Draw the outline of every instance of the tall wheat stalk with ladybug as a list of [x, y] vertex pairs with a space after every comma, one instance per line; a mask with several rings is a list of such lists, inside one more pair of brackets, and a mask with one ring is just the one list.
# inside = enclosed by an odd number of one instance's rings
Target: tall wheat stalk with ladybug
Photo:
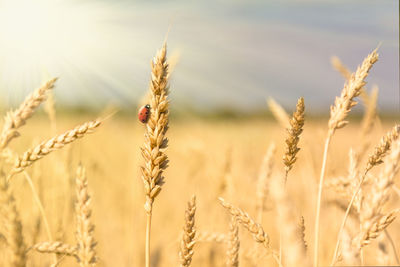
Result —
[[168, 158], [165, 152], [168, 145], [168, 140], [165, 136], [168, 129], [169, 106], [168, 95], [169, 91], [168, 80], [168, 65], [166, 55], [166, 41], [163, 45], [151, 63], [151, 80], [149, 88], [150, 103], [141, 108], [138, 115], [141, 122], [145, 124], [146, 128], [144, 145], [141, 149], [142, 155], [144, 159], [144, 165], [141, 167], [142, 179], [144, 183], [145, 195], [145, 203], [144, 208], [147, 216], [146, 231], [145, 258], [146, 267], [150, 267], [150, 238], [152, 215], [153, 202], [160, 192], [164, 182], [163, 171], [167, 168], [168, 162]]

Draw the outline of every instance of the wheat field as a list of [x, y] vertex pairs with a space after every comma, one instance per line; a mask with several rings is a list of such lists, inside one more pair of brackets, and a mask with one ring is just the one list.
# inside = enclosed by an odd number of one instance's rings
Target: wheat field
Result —
[[[122, 116], [107, 111], [97, 116], [58, 114], [51, 96], [59, 81], [53, 79], [45, 83], [16, 108], [11, 107], [5, 116], [0, 141], [2, 152], [0, 254], [1, 266], [291, 266], [398, 265], [399, 222], [395, 219], [399, 209], [398, 171], [400, 156], [399, 128], [394, 120], [379, 118], [376, 105], [377, 89], [371, 89], [364, 81], [379, 56], [375, 49], [352, 75], [335, 57], [333, 63], [346, 79], [344, 88], [338, 88], [338, 98], [332, 101], [330, 117], [315, 119], [307, 117], [307, 99], [299, 98], [291, 110], [284, 110], [271, 98], [269, 105], [276, 119], [252, 118], [237, 120], [171, 119], [169, 92], [174, 86], [168, 82], [173, 70], [168, 68], [167, 52], [165, 44], [152, 60], [151, 79], [146, 103], [150, 103], [151, 111], [147, 123], [143, 124], [134, 116]], [[353, 119], [349, 114], [359, 97], [365, 110], [363, 120]], [[46, 113], [34, 114], [42, 102]]]

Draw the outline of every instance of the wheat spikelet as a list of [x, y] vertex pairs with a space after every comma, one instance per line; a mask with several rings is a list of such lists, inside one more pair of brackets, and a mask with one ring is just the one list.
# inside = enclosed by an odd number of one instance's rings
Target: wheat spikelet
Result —
[[60, 254], [70, 256], [76, 256], [77, 254], [77, 247], [71, 245], [56, 241], [57, 242], [44, 242], [38, 243], [31, 247], [31, 249], [41, 253], [49, 253]]
[[152, 77], [150, 85], [150, 104], [151, 108], [150, 117], [146, 125], [145, 141], [144, 146], [142, 149], [142, 155], [145, 161], [145, 166], [141, 166], [142, 174], [142, 178], [145, 186], [146, 200], [145, 209], [147, 213], [151, 213], [152, 205], [155, 198], [159, 193], [164, 179], [163, 172], [167, 166], [168, 161], [165, 152], [167, 146], [168, 140], [165, 135], [168, 128], [169, 105], [168, 96], [169, 90], [167, 77], [168, 73], [168, 65], [166, 59], [166, 45], [165, 42], [163, 46], [151, 63], [152, 71]]
[[269, 180], [272, 173], [273, 166], [273, 162], [272, 158], [276, 151], [276, 147], [273, 142], [269, 147], [264, 157], [260, 170], [257, 182], [256, 193], [256, 197], [257, 219], [261, 224], [262, 220], [262, 216], [265, 209], [265, 204], [268, 193]]
[[369, 71], [374, 63], [378, 60], [378, 56], [376, 48], [372, 53], [367, 56], [364, 60], [361, 66], [358, 67], [356, 71], [346, 82], [342, 91], [341, 96], [336, 98], [335, 103], [331, 108], [330, 118], [328, 123], [330, 131], [334, 131], [345, 126], [349, 122], [345, 121], [345, 120], [352, 107], [358, 103], [353, 99], [360, 95], [361, 89], [366, 83], [364, 80], [368, 75]]
[[229, 213], [238, 220], [238, 222], [244, 226], [252, 235], [254, 240], [264, 245], [264, 247], [269, 249], [270, 248], [269, 243], [269, 237], [264, 231], [261, 225], [255, 222], [247, 213], [227, 202], [222, 198], [219, 198], [221, 205], [225, 208], [226, 208]]
[[369, 156], [368, 161], [366, 168], [366, 172], [373, 168], [373, 167], [382, 163], [383, 163], [383, 158], [390, 149], [391, 147], [392, 142], [393, 142], [398, 139], [400, 132], [400, 125], [395, 125], [391, 131], [386, 134], [386, 136], [382, 137], [382, 138], [378, 146], [375, 147], [374, 152], [374, 153]]
[[285, 152], [283, 159], [285, 167], [285, 180], [286, 182], [288, 173], [292, 168], [296, 160], [296, 156], [300, 148], [298, 148], [299, 137], [303, 130], [304, 122], [304, 114], [305, 108], [304, 103], [304, 99], [301, 97], [298, 101], [296, 106], [296, 110], [293, 114], [293, 116], [290, 122], [291, 127], [287, 129], [288, 135], [285, 141], [286, 145]]
[[289, 116], [286, 112], [273, 98], [269, 98], [267, 101], [268, 106], [272, 113], [275, 118], [282, 127], [287, 129], [288, 128], [290, 127], [290, 120]]
[[294, 208], [284, 188], [284, 184], [281, 180], [277, 179], [273, 179], [271, 182], [271, 194], [275, 201], [277, 208], [277, 224], [281, 230], [282, 245], [280, 245], [284, 248], [283, 259], [283, 264], [286, 266], [308, 266], [310, 265], [307, 258], [306, 253], [305, 247], [303, 242], [299, 235], [298, 225], [296, 223], [296, 218], [294, 215]]
[[233, 216], [232, 216], [230, 225], [230, 229], [228, 237], [227, 261], [226, 264], [227, 267], [238, 267], [239, 265], [239, 250], [240, 246], [239, 233], [239, 229], [237, 220], [238, 219]]
[[56, 136], [47, 141], [43, 142], [31, 149], [30, 149], [17, 159], [10, 173], [10, 176], [23, 171], [26, 168], [31, 165], [38, 160], [47, 155], [51, 152], [62, 148], [66, 145], [88, 134], [93, 132], [101, 123], [98, 119], [93, 121], [87, 122], [74, 128], [74, 129], [67, 131], [64, 133]]
[[95, 249], [96, 243], [93, 236], [94, 226], [91, 222], [91, 210], [90, 205], [91, 199], [88, 193], [88, 183], [85, 169], [81, 166], [79, 166], [77, 171], [76, 180], [76, 191], [77, 195], [76, 212], [76, 233], [77, 245], [77, 255], [81, 267], [85, 267], [94, 266], [97, 260], [96, 255]]
[[42, 102], [46, 100], [46, 93], [53, 88], [57, 78], [53, 78], [45, 83], [39, 88], [29, 95], [26, 98], [22, 104], [14, 111], [8, 112], [5, 119], [2, 132], [0, 135], [0, 148], [6, 147], [11, 140], [19, 135], [17, 129], [24, 125], [27, 119], [31, 117], [36, 109]]
[[22, 226], [20, 218], [13, 195], [9, 188], [7, 183], [5, 177], [0, 177], [0, 208], [4, 227], [6, 240], [11, 253], [8, 266], [17, 267], [26, 267], [26, 247], [23, 236], [22, 230]]
[[196, 200], [197, 199], [193, 195], [191, 199], [188, 203], [187, 208], [185, 212], [185, 224], [183, 228], [183, 235], [181, 243], [179, 255], [180, 259], [180, 266], [185, 267], [190, 266], [194, 252], [193, 248], [196, 242], [195, 238], [196, 232], [194, 225], [195, 223]]

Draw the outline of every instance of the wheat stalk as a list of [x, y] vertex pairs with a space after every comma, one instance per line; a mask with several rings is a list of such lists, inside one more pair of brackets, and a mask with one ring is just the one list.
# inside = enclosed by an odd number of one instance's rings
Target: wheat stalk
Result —
[[152, 208], [154, 200], [161, 191], [161, 187], [164, 182], [163, 171], [167, 168], [168, 160], [165, 151], [168, 145], [168, 140], [165, 136], [168, 128], [169, 106], [168, 95], [169, 91], [168, 80], [168, 65], [166, 55], [166, 43], [164, 43], [161, 49], [158, 51], [156, 56], [151, 63], [151, 80], [149, 88], [150, 96], [150, 116], [146, 126], [144, 146], [141, 150], [145, 162], [144, 166], [141, 166], [142, 178], [144, 184], [146, 200], [144, 207], [147, 215], [145, 255], [146, 267], [150, 267], [150, 236], [151, 226]]
[[21, 172], [38, 160], [52, 152], [58, 150], [62, 148], [66, 145], [73, 142], [87, 134], [92, 133], [102, 122], [98, 120], [93, 120], [95, 121], [90, 121], [78, 126], [71, 130], [69, 130], [62, 134], [56, 136], [47, 141], [45, 141], [34, 147], [25, 152], [23, 155], [18, 157], [12, 169], [8, 178], [10, 178], [15, 174]]
[[352, 107], [356, 105], [357, 102], [353, 99], [360, 94], [361, 89], [365, 84], [365, 79], [368, 75], [369, 71], [374, 63], [378, 60], [378, 56], [376, 48], [374, 51], [365, 58], [363, 62], [351, 76], [345, 84], [340, 97], [337, 97], [333, 106], [331, 106], [330, 118], [328, 124], [328, 134], [325, 143], [322, 164], [319, 182], [317, 204], [315, 222], [314, 249], [314, 266], [318, 267], [318, 254], [319, 232], [320, 213], [322, 194], [327, 158], [329, 147], [332, 137], [336, 130], [345, 126], [348, 122], [345, 120]]
[[94, 266], [97, 260], [95, 248], [96, 242], [93, 236], [94, 226], [90, 220], [91, 216], [91, 211], [90, 204], [91, 200], [90, 196], [88, 192], [88, 183], [85, 169], [81, 166], [79, 166], [77, 171], [76, 180], [76, 191], [77, 195], [76, 212], [76, 227], [77, 251], [76, 253], [81, 267], [85, 267]]
[[238, 267], [239, 265], [239, 250], [240, 246], [239, 233], [239, 229], [237, 219], [236, 217], [232, 216], [229, 230], [228, 241], [227, 257], [226, 266], [229, 267]]
[[53, 88], [57, 78], [53, 78], [45, 83], [39, 88], [29, 95], [25, 99], [17, 110], [8, 112], [5, 119], [2, 131], [0, 135], [0, 147], [1, 149], [5, 148], [12, 139], [19, 136], [17, 129], [24, 125], [27, 119], [31, 117], [36, 109], [42, 102], [46, 100], [46, 93]]
[[288, 135], [285, 141], [286, 144], [285, 153], [283, 160], [285, 167], [285, 183], [287, 180], [288, 172], [291, 170], [296, 160], [296, 156], [300, 148], [298, 147], [299, 137], [303, 130], [304, 122], [304, 113], [305, 109], [303, 96], [297, 101], [296, 109], [290, 121], [290, 128], [287, 129]]
[[188, 203], [187, 208], [185, 212], [185, 223], [183, 229], [183, 234], [180, 249], [179, 255], [180, 259], [180, 266], [185, 267], [189, 267], [191, 263], [194, 252], [193, 248], [196, 242], [195, 235], [196, 235], [195, 222], [196, 200], [195, 196], [192, 196], [191, 200]]
[[1, 176], [0, 179], [0, 209], [2, 217], [4, 224], [5, 235], [9, 249], [10, 249], [11, 253], [10, 261], [8, 266], [17, 267], [26, 267], [26, 247], [23, 236], [22, 229], [22, 224], [20, 218], [13, 195], [9, 188], [7, 183], [5, 177]]

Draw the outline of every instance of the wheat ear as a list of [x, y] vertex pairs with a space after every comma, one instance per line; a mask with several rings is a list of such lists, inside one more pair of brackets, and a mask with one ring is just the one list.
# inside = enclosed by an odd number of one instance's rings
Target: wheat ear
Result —
[[168, 95], [169, 91], [168, 80], [168, 69], [166, 44], [165, 42], [151, 63], [151, 80], [149, 88], [150, 96], [150, 116], [146, 126], [144, 146], [141, 150], [145, 162], [141, 169], [144, 185], [146, 198], [144, 207], [147, 215], [146, 232], [145, 259], [145, 266], [150, 267], [150, 236], [151, 226], [152, 208], [154, 200], [161, 191], [161, 187], [164, 181], [163, 172], [167, 167], [168, 163], [167, 156], [165, 152], [168, 145], [168, 140], [165, 136], [168, 128], [169, 106]]
[[299, 228], [297, 222], [296, 224], [297, 219], [294, 215], [294, 210], [293, 205], [286, 192], [284, 183], [279, 179], [273, 179], [271, 182], [271, 194], [275, 201], [276, 206], [278, 214], [277, 219], [277, 225], [284, 230], [280, 231], [282, 240], [282, 247], [284, 248], [283, 259], [284, 259], [283, 264], [286, 266], [308, 266], [310, 265], [307, 258], [304, 244], [299, 235]]
[[232, 216], [231, 219], [229, 232], [228, 239], [227, 259], [226, 266], [229, 267], [238, 267], [239, 265], [239, 250], [240, 246], [239, 233], [239, 229], [237, 219], [235, 216]]
[[333, 106], [331, 106], [330, 118], [328, 124], [328, 132], [324, 147], [324, 150], [322, 164], [319, 182], [317, 204], [316, 210], [314, 244], [314, 266], [318, 267], [318, 254], [319, 232], [320, 212], [322, 196], [322, 191], [326, 167], [327, 158], [330, 142], [335, 131], [345, 126], [348, 122], [345, 120], [352, 107], [358, 103], [353, 99], [358, 96], [362, 87], [365, 85], [365, 79], [368, 75], [369, 71], [374, 63], [378, 60], [377, 50], [376, 49], [365, 58], [361, 66], [357, 68], [356, 72], [352, 74], [350, 78], [345, 84], [340, 97], [337, 97]]
[[196, 200], [195, 196], [192, 196], [191, 200], [188, 203], [187, 208], [185, 212], [185, 223], [183, 229], [183, 235], [181, 243], [179, 255], [180, 259], [180, 266], [185, 267], [189, 267], [191, 263], [194, 252], [193, 248], [196, 242], [195, 235], [196, 235], [195, 222]]
[[360, 233], [360, 234], [357, 239], [356, 237], [358, 247], [361, 248], [369, 244], [372, 240], [376, 239], [379, 235], [381, 233], [396, 219], [396, 217], [400, 210], [394, 210], [385, 215], [380, 216], [375, 222], [369, 225], [367, 229], [364, 229], [364, 231]]
[[247, 229], [252, 235], [254, 240], [259, 243], [263, 244], [265, 248], [270, 249], [270, 241], [269, 237], [264, 231], [261, 225], [255, 222], [255, 220], [250, 217], [247, 213], [243, 211], [239, 208], [227, 202], [222, 198], [219, 198], [221, 204], [231, 215], [237, 219], [239, 223]]
[[260, 170], [257, 182], [256, 193], [256, 198], [257, 220], [262, 224], [262, 219], [265, 208], [265, 204], [268, 193], [269, 181], [272, 173], [273, 165], [273, 157], [277, 148], [273, 142], [269, 147], [264, 157]]
[[77, 195], [76, 212], [76, 222], [77, 256], [79, 259], [79, 263], [81, 267], [85, 267], [94, 266], [96, 262], [96, 254], [95, 250], [96, 242], [93, 236], [94, 226], [91, 221], [91, 210], [90, 206], [91, 198], [88, 192], [88, 183], [85, 169], [81, 166], [79, 166], [77, 171], [76, 180], [76, 191]]
[[[331, 262], [333, 264], [336, 260], [338, 254], [340, 242], [340, 238], [342, 235], [342, 231], [344, 230], [347, 219], [350, 213], [351, 207], [353, 206], [353, 202], [357, 199], [357, 196], [365, 180], [367, 174], [373, 167], [383, 163], [383, 159], [391, 148], [393, 142], [397, 142], [400, 130], [400, 125], [395, 125], [392, 130], [383, 137], [377, 147], [375, 147], [374, 152], [369, 156], [365, 170], [360, 179], [358, 184], [355, 189], [347, 208], [340, 228], [338, 234], [334, 255]], [[357, 205], [359, 210], [361, 206], [360, 198], [358, 197]]]
[[[338, 57], [334, 56], [332, 57], [331, 58], [331, 62], [333, 66], [345, 79], [345, 80], [349, 80], [351, 77], [352, 73], [341, 61]], [[366, 105], [367, 106], [369, 102], [370, 98], [366, 91], [364, 87], [363, 87], [359, 90], [361, 91], [360, 96], [365, 106]]]
[[280, 125], [286, 129], [290, 127], [290, 120], [289, 116], [281, 105], [280, 105], [272, 98], [268, 98], [267, 101], [268, 106], [273, 115]]
[[17, 267], [26, 267], [26, 247], [23, 236], [22, 229], [22, 224], [20, 218], [13, 195], [9, 188], [7, 183], [5, 177], [1, 176], [0, 179], [0, 207], [2, 218], [4, 221], [5, 234], [8, 246], [11, 252], [10, 262], [8, 266]]
[[66, 145], [73, 142], [82, 137], [88, 134], [93, 132], [102, 122], [98, 120], [93, 120], [95, 121], [90, 121], [78, 126], [71, 130], [67, 131], [64, 133], [56, 136], [47, 141], [43, 142], [31, 149], [25, 152], [22, 156], [18, 157], [10, 173], [9, 178], [10, 178], [15, 174], [21, 172], [38, 160], [47, 155], [53, 151], [58, 150], [62, 148]]
[[203, 242], [226, 243], [225, 242], [227, 241], [227, 237], [226, 234], [213, 232], [201, 231], [202, 232], [197, 232], [196, 237], [196, 243]]
[[375, 147], [374, 151], [369, 157], [368, 162], [366, 167], [366, 171], [368, 171], [373, 168], [373, 167], [382, 163], [383, 163], [383, 158], [387, 153], [390, 149], [393, 142], [399, 137], [400, 131], [400, 125], [395, 125], [392, 130], [385, 135], [381, 140], [378, 146]]
[[304, 122], [304, 114], [305, 110], [304, 99], [302, 96], [297, 102], [296, 109], [290, 121], [290, 128], [287, 129], [288, 135], [285, 141], [286, 144], [285, 153], [283, 160], [285, 167], [285, 183], [287, 180], [288, 172], [291, 170], [297, 158], [295, 157], [300, 149], [298, 146], [299, 138], [303, 130]]
[[11, 140], [19, 135], [17, 129], [24, 125], [27, 119], [31, 117], [36, 109], [42, 102], [46, 100], [46, 93], [53, 88], [57, 78], [53, 78], [45, 83], [39, 88], [29, 95], [25, 99], [17, 110], [8, 112], [5, 118], [4, 125], [2, 131], [0, 135], [0, 148], [5, 148]]
[[56, 241], [57, 242], [44, 242], [38, 243], [31, 247], [30, 249], [42, 253], [60, 254], [70, 256], [76, 256], [77, 254], [77, 247], [71, 245]]
[[56, 112], [55, 105], [54, 92], [52, 91], [50, 91], [48, 95], [47, 100], [44, 106], [44, 109], [45, 111], [48, 115], [50, 121], [51, 127], [51, 131], [53, 135], [55, 135], [57, 131], [56, 118]]

